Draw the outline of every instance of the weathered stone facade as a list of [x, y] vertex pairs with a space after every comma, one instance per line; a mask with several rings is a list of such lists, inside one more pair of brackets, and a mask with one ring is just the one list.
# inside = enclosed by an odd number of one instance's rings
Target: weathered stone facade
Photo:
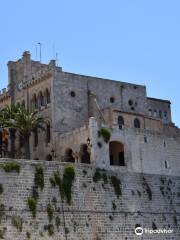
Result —
[[[0, 197], [0, 203], [6, 208], [1, 210], [2, 220], [0, 234], [4, 234], [5, 239], [28, 239], [103, 240], [133, 240], [141, 238], [135, 235], [134, 230], [137, 226], [150, 229], [173, 229], [173, 234], [144, 234], [141, 239], [158, 239], [178, 240], [180, 236], [179, 226], [180, 220], [180, 131], [172, 122], [171, 116], [170, 101], [147, 97], [145, 86], [63, 72], [61, 68], [56, 66], [55, 61], [51, 60], [47, 65], [31, 60], [29, 52], [25, 52], [20, 60], [8, 63], [9, 77], [9, 84], [7, 89], [2, 91], [0, 97], [0, 108], [15, 103], [37, 110], [46, 120], [48, 124], [45, 131], [39, 130], [31, 135], [31, 158], [38, 161], [31, 160], [27, 161], [23, 159], [23, 146], [16, 154], [17, 162], [22, 166], [19, 175], [13, 172], [7, 173], [0, 167], [0, 183], [3, 187], [3, 191]], [[69, 164], [64, 162], [72, 162], [75, 167], [76, 177], [73, 185], [72, 206], [62, 203], [58, 189], [51, 186], [49, 180], [55, 172], [59, 171], [62, 176], [64, 168]], [[45, 186], [42, 191], [38, 191], [39, 195], [37, 207], [37, 218], [33, 219], [27, 205], [27, 199], [32, 195], [35, 169], [38, 164], [44, 168]], [[49, 223], [46, 210], [48, 202], [52, 204], [54, 209], [53, 228], [54, 233], [50, 238], [47, 228]], [[110, 177], [115, 176], [121, 183], [122, 196], [118, 198], [114, 192]], [[17, 230], [12, 223], [13, 216], [20, 217], [23, 222], [22, 232]], [[100, 174], [106, 174], [99, 180], [94, 182], [93, 177], [97, 169], [103, 169]], [[1, 154], [0, 165], [13, 160], [4, 159], [5, 155]], [[59, 217], [61, 224], [56, 228], [55, 217]], [[103, 137], [102, 130], [109, 134], [108, 141]], [[16, 147], [18, 150], [19, 144], [17, 135]], [[8, 133], [4, 136], [8, 138]]]

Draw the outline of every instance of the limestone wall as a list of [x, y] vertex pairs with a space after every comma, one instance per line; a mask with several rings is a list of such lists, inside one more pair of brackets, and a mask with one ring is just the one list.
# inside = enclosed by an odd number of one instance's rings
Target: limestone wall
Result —
[[[63, 72], [56, 72], [54, 77], [53, 84], [54, 112], [54, 123], [55, 131], [59, 131], [62, 133], [69, 132], [76, 128], [81, 127], [88, 122], [88, 117], [92, 116], [96, 117], [97, 111], [97, 107], [95, 103], [92, 95], [95, 95], [98, 104], [100, 109], [103, 109], [109, 107], [114, 107], [121, 110], [140, 113], [147, 114], [146, 103], [146, 90], [144, 86], [135, 85], [121, 82], [85, 76]], [[72, 91], [76, 95], [71, 96]], [[88, 93], [92, 93], [89, 96]]]
[[[131, 240], [141, 239], [152, 240], [150, 239], [176, 240], [180, 239], [180, 177], [171, 177], [163, 175], [153, 175], [129, 173], [124, 173], [120, 168], [115, 171], [109, 171], [103, 172], [106, 177], [96, 182], [92, 181], [96, 169], [89, 165], [75, 164], [75, 179], [72, 191], [72, 204], [70, 207], [65, 201], [62, 205], [58, 188], [53, 188], [48, 180], [54, 173], [58, 171], [62, 174], [68, 164], [61, 164], [57, 162], [31, 161], [18, 160], [21, 168], [19, 175], [15, 172], [6, 172], [0, 167], [0, 181], [2, 189], [0, 197], [1, 210], [3, 204], [5, 208], [1, 213], [0, 234], [4, 236], [4, 239], [13, 240], [37, 239], [76, 240], [118, 240], [122, 239]], [[40, 164], [43, 168], [44, 172], [44, 190], [38, 189], [39, 195], [37, 206], [37, 215], [34, 220], [31, 213], [28, 208], [27, 201], [28, 197], [32, 196], [32, 192], [34, 184], [34, 180], [35, 166]], [[145, 234], [141, 237], [134, 235], [135, 226], [139, 226], [150, 229], [154, 228], [173, 229], [173, 234]], [[50, 238], [47, 229], [49, 223], [46, 209], [49, 202], [54, 207], [54, 216], [51, 223], [54, 228], [54, 233]], [[116, 176], [121, 182], [120, 186], [123, 194], [118, 198], [110, 181], [110, 176]], [[23, 220], [22, 232], [17, 230], [12, 224], [12, 218], [18, 216]], [[0, 159], [0, 166], [11, 160], [5, 159]], [[58, 216], [60, 220], [60, 226], [56, 227], [55, 220]], [[65, 235], [64, 226], [66, 229], [66, 237]]]

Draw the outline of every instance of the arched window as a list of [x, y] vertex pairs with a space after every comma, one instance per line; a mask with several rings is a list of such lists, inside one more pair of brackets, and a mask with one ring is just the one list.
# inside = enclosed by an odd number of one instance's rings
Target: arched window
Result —
[[112, 141], [109, 143], [109, 147], [110, 161], [110, 165], [123, 166], [125, 166], [124, 153], [124, 145], [120, 142], [116, 141]]
[[39, 108], [42, 106], [44, 106], [44, 97], [42, 91], [40, 91], [38, 95], [39, 104]]
[[46, 100], [46, 104], [49, 104], [51, 102], [50, 97], [50, 91], [46, 88], [45, 92]]
[[50, 123], [48, 122], [46, 126], [46, 143], [49, 143], [51, 139], [51, 132]]
[[74, 158], [72, 149], [71, 148], [67, 148], [65, 151], [65, 155], [64, 158], [65, 162], [75, 162], [75, 158]]
[[163, 111], [159, 110], [159, 117], [162, 118], [162, 112]]
[[118, 116], [118, 121], [119, 129], [123, 129], [122, 128], [124, 125], [124, 118], [122, 116]]
[[158, 111], [154, 110], [154, 117], [157, 117], [157, 112]]
[[152, 116], [152, 110], [150, 109], [147, 111], [149, 112], [149, 116]]
[[90, 153], [89, 153], [87, 144], [81, 144], [80, 149], [79, 155], [81, 163], [85, 163], [90, 164]]
[[134, 128], [140, 128], [140, 120], [137, 118], [135, 118], [134, 121]]
[[36, 94], [34, 94], [32, 100], [32, 109], [37, 109], [38, 107], [38, 103]]

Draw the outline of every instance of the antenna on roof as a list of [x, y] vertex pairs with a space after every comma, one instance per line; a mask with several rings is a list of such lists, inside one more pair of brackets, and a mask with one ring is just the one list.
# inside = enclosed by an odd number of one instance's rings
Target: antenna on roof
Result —
[[56, 64], [57, 67], [58, 65], [58, 53], [56, 51], [55, 45], [53, 43], [53, 59], [55, 60]]
[[55, 58], [56, 62], [56, 66], [58, 67], [58, 53], [56, 52]]
[[41, 53], [42, 49], [42, 43], [38, 42], [40, 43], [36, 43], [39, 45], [39, 51], [40, 63], [42, 59], [42, 51]]

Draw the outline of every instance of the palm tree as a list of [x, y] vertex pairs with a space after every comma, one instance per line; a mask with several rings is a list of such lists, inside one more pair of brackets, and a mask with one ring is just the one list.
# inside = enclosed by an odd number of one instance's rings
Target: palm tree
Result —
[[17, 114], [15, 116], [13, 124], [12, 122], [13, 129], [14, 127], [17, 131], [18, 130], [24, 141], [25, 155], [26, 159], [30, 159], [30, 136], [33, 131], [38, 128], [43, 128], [44, 119], [37, 114], [37, 112], [32, 111], [23, 107], [19, 107]]
[[17, 106], [13, 105], [9, 106], [7, 106], [3, 109], [0, 112], [0, 128], [3, 129], [8, 129], [10, 137], [10, 150], [9, 157], [14, 158], [15, 156], [15, 146], [16, 130], [13, 126], [13, 123], [16, 115], [18, 111], [19, 110]]

